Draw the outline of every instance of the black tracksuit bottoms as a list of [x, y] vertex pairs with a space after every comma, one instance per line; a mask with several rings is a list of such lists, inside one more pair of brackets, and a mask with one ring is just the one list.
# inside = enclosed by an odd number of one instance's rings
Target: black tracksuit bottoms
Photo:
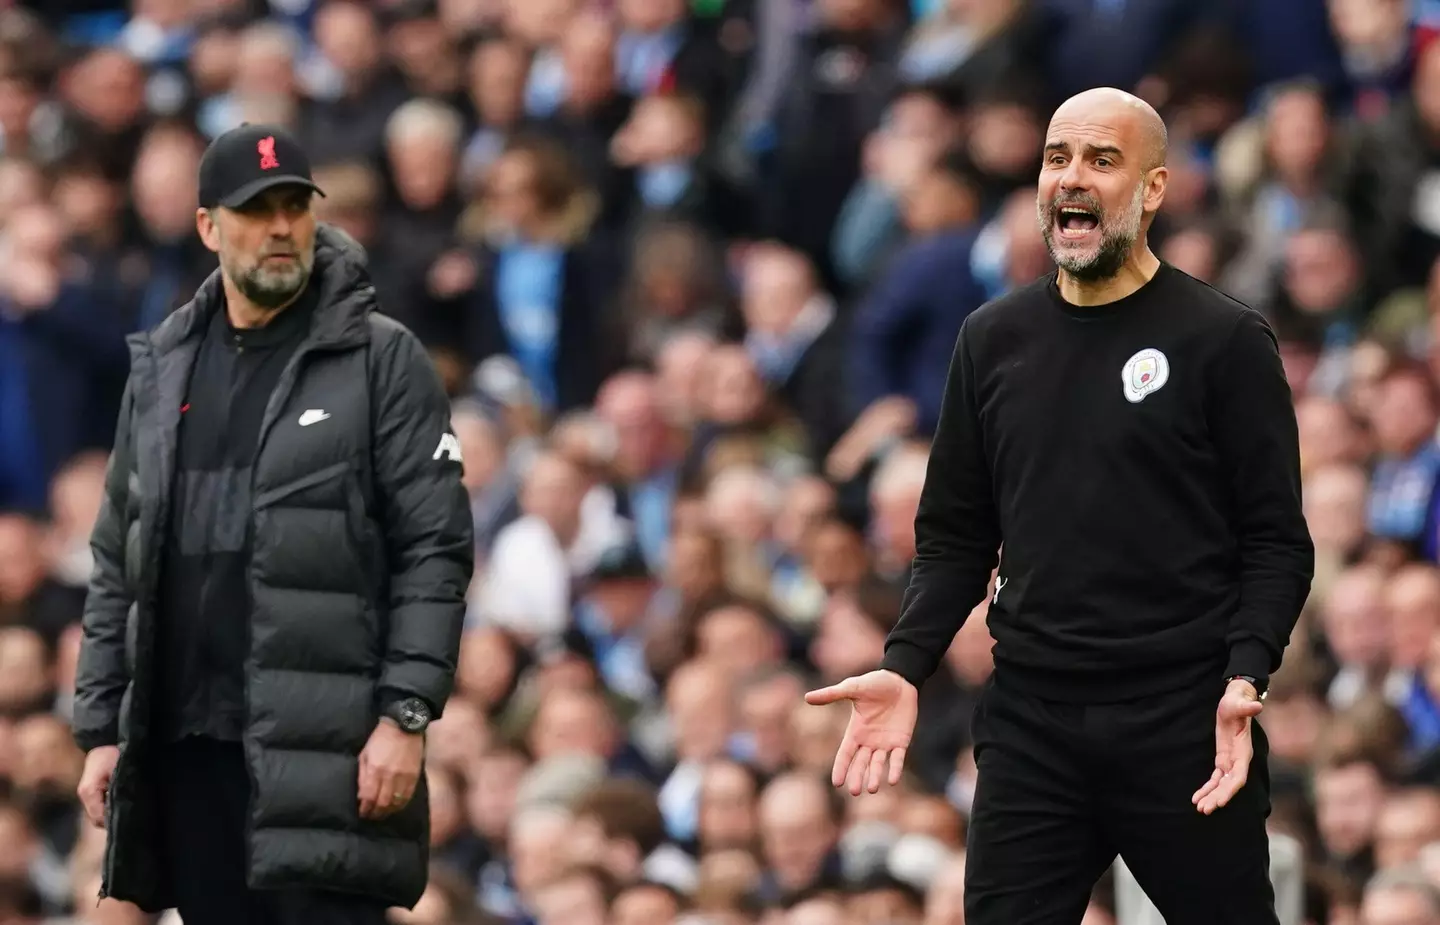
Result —
[[1191, 797], [1213, 774], [1215, 754], [1215, 714], [1224, 682], [1124, 703], [1086, 704], [1047, 702], [1011, 688], [999, 674], [988, 683], [975, 710], [972, 729], [978, 776], [968, 835], [965, 904], [967, 925], [1078, 925], [1094, 885], [1119, 854], [1169, 925], [1276, 925], [1266, 823], [1270, 807], [1266, 741], [1257, 721], [1251, 724], [1255, 751], [1247, 783], [1228, 805], [1205, 817], [1190, 803]]
[[301, 890], [263, 891], [249, 889], [246, 882], [246, 829], [250, 784], [240, 743], [200, 737], [188, 737], [162, 748], [156, 755], [161, 797], [164, 868], [174, 889], [179, 914], [186, 925], [381, 925], [386, 922], [386, 907], [372, 899], [353, 895]]

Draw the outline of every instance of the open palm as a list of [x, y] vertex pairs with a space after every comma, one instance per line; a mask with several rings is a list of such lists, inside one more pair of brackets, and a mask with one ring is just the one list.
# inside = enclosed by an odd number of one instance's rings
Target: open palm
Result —
[[1234, 680], [1229, 685], [1216, 711], [1216, 753], [1215, 768], [1211, 776], [1192, 797], [1192, 802], [1201, 813], [1208, 815], [1228, 804], [1247, 782], [1249, 766], [1253, 757], [1252, 720], [1261, 713], [1263, 706], [1254, 689], [1246, 680]]
[[863, 790], [874, 794], [887, 779], [892, 787], [899, 783], [917, 718], [918, 698], [916, 688], [896, 673], [886, 670], [878, 670], [848, 678], [834, 685], [807, 693], [806, 702], [813, 705], [823, 705], [848, 700], [852, 706], [852, 712], [832, 770], [832, 784], [837, 787], [848, 786], [850, 794], [859, 795]]

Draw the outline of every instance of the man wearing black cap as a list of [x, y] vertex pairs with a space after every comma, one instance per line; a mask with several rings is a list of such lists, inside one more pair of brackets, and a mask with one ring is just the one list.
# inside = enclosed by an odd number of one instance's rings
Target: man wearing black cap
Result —
[[216, 139], [201, 160], [197, 230], [221, 264], [186, 305], [152, 331], [130, 336], [131, 363], [102, 509], [92, 539], [96, 565], [86, 609], [74, 712], [75, 739], [88, 753], [80, 794], [90, 820], [109, 829], [102, 891], [152, 911], [176, 906], [187, 925], [236, 922], [383, 922], [386, 906], [414, 906], [427, 882], [428, 807], [421, 772], [424, 730], [450, 696], [473, 557], [472, 529], [447, 400], [423, 348], [405, 328], [378, 313], [362, 249], [342, 233], [316, 223], [310, 197], [318, 193], [304, 151], [277, 126], [245, 125]]

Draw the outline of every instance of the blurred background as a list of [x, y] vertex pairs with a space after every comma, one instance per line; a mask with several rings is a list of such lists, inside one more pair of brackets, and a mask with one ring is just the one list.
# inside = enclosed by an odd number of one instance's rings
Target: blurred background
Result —
[[[158, 324], [216, 266], [194, 236], [196, 162], [209, 138], [246, 120], [288, 123], [308, 145], [326, 196], [315, 208], [366, 246], [383, 307], [423, 337], [452, 394], [479, 544], [456, 696], [430, 734], [434, 880], [421, 905], [394, 920], [425, 925], [961, 925], [966, 817], [975, 777], [966, 739], [970, 707], [991, 666], [982, 604], [927, 687], [904, 787], [855, 800], [825, 782], [847, 710], [803, 707], [804, 689], [877, 666], [907, 579], [916, 506], [952, 343], [968, 311], [1051, 268], [1035, 222], [1034, 185], [1047, 113], [1067, 95], [1100, 84], [1132, 89], [1163, 111], [1172, 135], [1170, 195], [1151, 237], [1162, 258], [1265, 311], [1279, 333], [1300, 419], [1306, 510], [1320, 559], [1313, 593], [1261, 719], [1273, 743], [1274, 827], [1302, 841], [1308, 860], [1306, 918], [1314, 925], [1440, 925], [1440, 442], [1440, 0], [447, 0], [395, 3], [346, 0], [49, 0], [0, 4], [0, 581], [0, 924], [145, 922], [133, 906], [95, 900], [103, 834], [82, 826], [73, 794], [82, 762], [66, 727], [93, 523], [127, 362], [124, 335]], [[1113, 887], [1100, 884], [1084, 925], [1112, 925]]]

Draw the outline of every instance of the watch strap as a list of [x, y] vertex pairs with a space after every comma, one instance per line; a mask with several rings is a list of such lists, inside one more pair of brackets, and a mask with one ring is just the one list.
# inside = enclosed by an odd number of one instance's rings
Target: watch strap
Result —
[[1268, 693], [1268, 685], [1260, 680], [1250, 675], [1237, 674], [1229, 676], [1225, 680], [1227, 685], [1232, 681], [1237, 680], [1241, 680], [1245, 681], [1255, 688], [1259, 699], [1263, 701], [1266, 697]]

